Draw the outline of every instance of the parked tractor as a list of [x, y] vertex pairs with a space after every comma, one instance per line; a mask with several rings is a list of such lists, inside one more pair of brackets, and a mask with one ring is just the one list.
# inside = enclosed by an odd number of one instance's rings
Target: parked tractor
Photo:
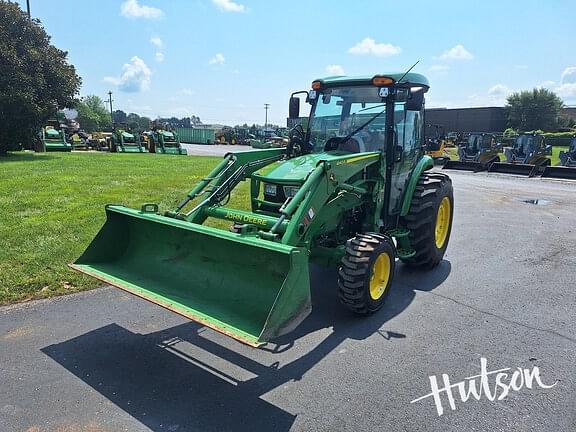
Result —
[[147, 151], [145, 147], [142, 144], [139, 136], [121, 127], [115, 127], [109, 141], [109, 147], [111, 152], [126, 153], [146, 153]]
[[549, 166], [545, 168], [542, 177], [557, 178], [576, 179], [576, 137], [573, 137], [570, 145], [567, 151], [560, 151], [559, 155], [560, 161], [558, 165], [553, 167]]
[[547, 156], [552, 154], [552, 146], [546, 145], [544, 136], [537, 134], [522, 134], [516, 138], [513, 147], [505, 149], [506, 162], [496, 162], [491, 164], [488, 169], [489, 172], [494, 172], [524, 175], [531, 177], [542, 173], [545, 167], [549, 166], [551, 162]]
[[443, 126], [439, 125], [429, 125], [434, 131], [431, 136], [427, 136], [426, 143], [426, 155], [430, 156], [434, 161], [435, 164], [443, 165], [445, 163], [450, 159], [448, 154], [446, 151], [446, 140], [444, 134], [444, 130]]
[[170, 131], [160, 128], [156, 128], [148, 135], [149, 147], [148, 149], [150, 153], [184, 155], [188, 155], [186, 149], [182, 148], [178, 135], [175, 131]]
[[[389, 294], [398, 261], [416, 269], [431, 269], [442, 261], [450, 238], [453, 212], [453, 189], [448, 175], [430, 171], [434, 161], [424, 154], [424, 95], [429, 89], [428, 80], [417, 72], [358, 77], [332, 77], [313, 81], [312, 90], [292, 93], [288, 110], [292, 119], [299, 116], [301, 94], [311, 105], [308, 127], [297, 126], [290, 131], [289, 145], [285, 148], [230, 153], [206, 176], [199, 181], [176, 208], [161, 213], [158, 204], [144, 204], [139, 210], [111, 204], [106, 207], [107, 221], [85, 252], [71, 267], [164, 307], [252, 346], [258, 346], [295, 328], [311, 311], [309, 261], [331, 266], [338, 270], [338, 283], [334, 288], [343, 306], [358, 315], [368, 315], [382, 308]], [[249, 180], [251, 190], [244, 208], [229, 207], [228, 202], [238, 202], [237, 186]], [[230, 231], [206, 225], [207, 219], [221, 219], [231, 223]]]
[[458, 148], [459, 161], [447, 161], [442, 169], [452, 169], [478, 172], [487, 170], [492, 163], [500, 161], [499, 155], [502, 151], [502, 145], [497, 143], [496, 136], [492, 134], [481, 133], [470, 134], [466, 143]]
[[89, 135], [88, 142], [89, 146], [94, 150], [99, 151], [109, 151], [109, 143], [111, 140], [112, 133], [108, 132], [94, 132]]
[[61, 151], [68, 152], [72, 150], [72, 145], [66, 140], [66, 136], [65, 131], [60, 125], [60, 121], [53, 119], [55, 120], [49, 120], [42, 129], [40, 135], [42, 142], [45, 151]]

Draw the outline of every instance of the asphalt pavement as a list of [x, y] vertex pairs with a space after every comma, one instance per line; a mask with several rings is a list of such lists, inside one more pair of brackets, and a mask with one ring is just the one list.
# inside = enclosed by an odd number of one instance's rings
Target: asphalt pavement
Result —
[[[454, 227], [445, 260], [431, 272], [416, 272], [398, 264], [393, 289], [384, 309], [368, 318], [356, 318], [341, 307], [335, 297], [336, 272], [312, 267], [313, 312], [294, 332], [261, 349], [253, 349], [163, 309], [110, 287], [74, 295], [0, 308], [0, 431], [57, 431], [431, 431], [576, 431], [576, 183], [491, 174], [452, 172], [455, 194]], [[463, 402], [456, 386], [453, 390], [454, 410], [445, 391], [437, 397], [444, 413], [438, 415], [438, 402], [431, 397], [411, 402], [430, 393], [434, 378], [442, 387], [445, 373], [452, 384], [481, 374], [481, 358], [486, 358], [487, 370], [509, 374], [500, 380], [507, 383], [518, 368], [539, 372], [539, 380], [520, 380], [501, 401], [483, 387], [479, 398]], [[494, 392], [496, 374], [489, 374], [488, 385]]]

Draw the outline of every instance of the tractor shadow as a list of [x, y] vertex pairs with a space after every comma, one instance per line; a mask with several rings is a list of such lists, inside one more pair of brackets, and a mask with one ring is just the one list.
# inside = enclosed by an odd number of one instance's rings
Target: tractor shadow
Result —
[[0, 155], [0, 164], [4, 163], [15, 162], [35, 162], [56, 159], [51, 153], [40, 153], [30, 152], [26, 152], [10, 152], [6, 155]]
[[[435, 270], [427, 272], [414, 272], [401, 265], [397, 266], [393, 289], [383, 310], [368, 317], [358, 317], [344, 310], [339, 304], [334, 291], [336, 272], [315, 267], [311, 270], [313, 311], [310, 316], [293, 332], [261, 348], [261, 352], [225, 338], [204, 337], [205, 328], [193, 322], [189, 322], [153, 333], [137, 334], [116, 324], [111, 324], [58, 344], [45, 347], [41, 351], [152, 431], [258, 431], [262, 430], [287, 431], [293, 426], [297, 416], [265, 400], [261, 396], [291, 381], [298, 381], [317, 364], [347, 339], [362, 340], [379, 333], [383, 344], [406, 336], [399, 332], [382, 330], [383, 325], [408, 307], [418, 291], [430, 291], [440, 285], [450, 275], [451, 267], [449, 261], [443, 261]], [[298, 348], [298, 340], [318, 330], [332, 328], [331, 332], [318, 344], [295, 359], [293, 355], [282, 355]], [[235, 370], [247, 371], [248, 376], [239, 379], [233, 375]], [[223, 363], [233, 366], [224, 368]]]

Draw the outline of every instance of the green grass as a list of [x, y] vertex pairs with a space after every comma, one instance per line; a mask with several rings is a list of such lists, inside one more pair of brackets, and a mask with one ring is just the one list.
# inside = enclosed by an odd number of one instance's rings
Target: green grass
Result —
[[[550, 156], [551, 162], [551, 166], [555, 166], [560, 162], [559, 155], [560, 151], [567, 151], [569, 147], [565, 146], [553, 146], [552, 149], [552, 155]], [[446, 150], [451, 160], [458, 160], [457, 147], [447, 148]], [[501, 160], [504, 160], [504, 156], [502, 153], [500, 156]]]
[[[221, 158], [171, 156], [167, 155], [88, 153], [13, 153], [0, 160], [0, 304], [70, 293], [96, 287], [99, 282], [71, 270], [66, 266], [81, 254], [105, 221], [104, 205], [111, 203], [138, 208], [145, 202], [158, 203], [162, 211], [175, 207], [198, 180], [207, 174]], [[248, 184], [242, 184], [230, 202], [242, 209], [248, 205]], [[216, 225], [226, 228], [229, 224], [219, 220]]]

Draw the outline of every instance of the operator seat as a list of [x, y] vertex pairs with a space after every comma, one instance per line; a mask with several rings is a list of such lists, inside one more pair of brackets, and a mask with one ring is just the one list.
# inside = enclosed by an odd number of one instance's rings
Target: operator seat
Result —
[[355, 153], [366, 152], [366, 146], [362, 138], [358, 137], [359, 136], [354, 136], [345, 142], [340, 144], [337, 149], [344, 152]]

